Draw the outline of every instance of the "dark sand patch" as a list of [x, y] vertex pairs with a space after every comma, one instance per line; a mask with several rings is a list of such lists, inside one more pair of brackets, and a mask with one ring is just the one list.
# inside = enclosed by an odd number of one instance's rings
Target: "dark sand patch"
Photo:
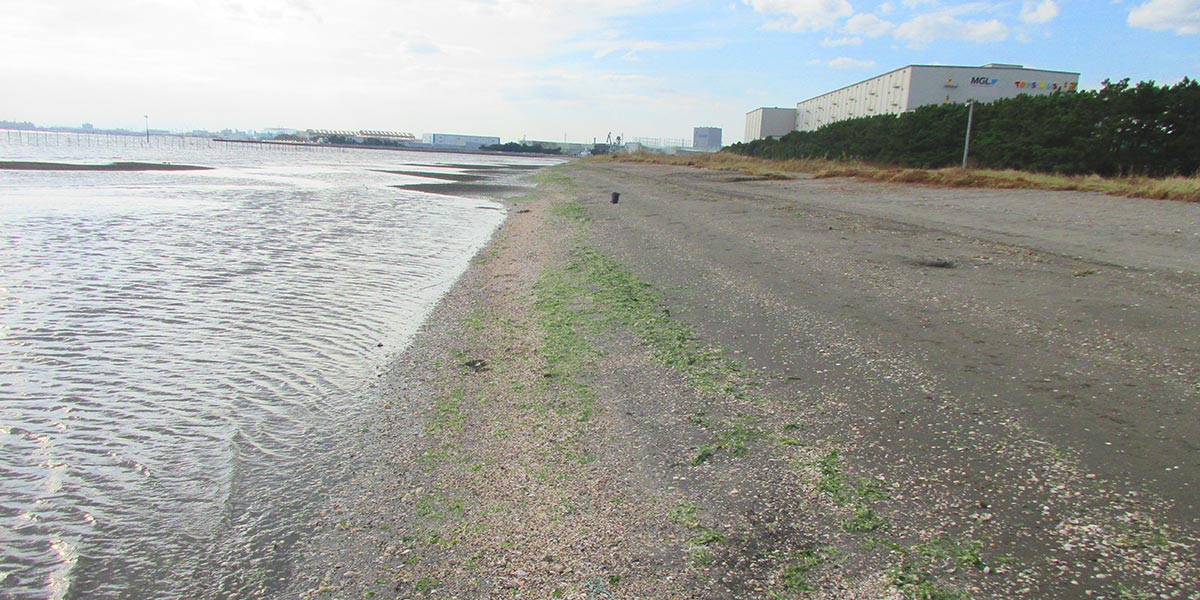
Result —
[[442, 166], [448, 168], [466, 169], [484, 171], [535, 171], [546, 167], [544, 165], [482, 165], [460, 164], [447, 164]]
[[454, 183], [438, 184], [429, 184], [398, 185], [392, 187], [442, 195], [475, 197], [484, 196], [498, 196], [507, 197], [528, 192], [530, 188], [520, 186], [496, 184]]
[[459, 182], [470, 182], [488, 179], [487, 176], [477, 174], [436, 172], [422, 171], [398, 170], [375, 170], [376, 172], [441, 180]]
[[200, 170], [211, 170], [212, 167], [163, 163], [117, 162], [102, 165], [42, 162], [18, 161], [0, 161], [0, 170], [62, 171], [177, 171]]

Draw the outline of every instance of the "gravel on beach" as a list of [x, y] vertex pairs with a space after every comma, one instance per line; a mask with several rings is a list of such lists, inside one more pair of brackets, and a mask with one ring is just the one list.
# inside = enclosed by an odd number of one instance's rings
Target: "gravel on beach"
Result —
[[511, 201], [508, 219], [379, 383], [375, 406], [364, 407], [351, 474], [316, 516], [287, 598], [1200, 598], [1198, 534], [1200, 332], [1200, 206], [1034, 191], [944, 190], [832, 180], [746, 181], [695, 169], [578, 161], [547, 170], [535, 194]]

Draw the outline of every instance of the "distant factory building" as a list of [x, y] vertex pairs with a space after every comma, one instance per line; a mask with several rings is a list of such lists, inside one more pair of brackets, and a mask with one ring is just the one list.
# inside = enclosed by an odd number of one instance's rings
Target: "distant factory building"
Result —
[[410, 132], [387, 131], [379, 130], [360, 130], [358, 133], [359, 136], [366, 139], [377, 139], [395, 142], [416, 142], [417, 138]]
[[[417, 138], [413, 134], [405, 132], [374, 130], [337, 130], [309, 129], [302, 133], [295, 133], [307, 139], [322, 139], [339, 138], [357, 143], [362, 143], [368, 139], [375, 139], [393, 142], [416, 142]], [[276, 130], [285, 134], [287, 130]]]
[[[789, 130], [811, 131], [836, 121], [885, 114], [899, 114], [922, 106], [945, 103], [990, 102], [1023, 94], [1051, 94], [1062, 91], [1073, 92], [1078, 88], [1079, 73], [1024, 68], [1020, 65], [993, 63], [976, 67], [962, 66], [910, 65], [799, 103], [790, 113], [793, 123]], [[788, 109], [764, 109], [747, 113], [746, 141], [779, 136], [778, 121], [786, 118]]]
[[483, 146], [496, 145], [500, 144], [500, 138], [492, 136], [479, 136], [437, 133], [425, 133], [422, 137], [422, 142], [435, 147], [452, 149], [473, 150], [477, 150]]
[[693, 134], [693, 142], [692, 146], [694, 150], [714, 152], [720, 150], [722, 146], [722, 129], [715, 127], [695, 127]]

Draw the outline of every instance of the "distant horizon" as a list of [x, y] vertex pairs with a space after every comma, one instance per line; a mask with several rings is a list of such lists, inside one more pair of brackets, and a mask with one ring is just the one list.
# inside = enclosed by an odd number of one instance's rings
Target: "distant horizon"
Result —
[[[212, 133], [221, 133], [227, 131], [234, 133], [261, 134], [271, 130], [305, 131], [326, 130], [334, 130], [326, 127], [296, 127], [273, 125], [270, 126], [244, 128], [222, 127], [218, 129], [206, 128], [183, 129], [149, 128], [150, 133], [173, 135], [186, 134], [197, 132]], [[98, 132], [127, 132], [131, 134], [140, 134], [146, 132], [145, 128], [114, 127], [98, 126], [92, 120], [84, 120], [78, 125], [54, 124], [47, 125], [28, 120], [22, 121], [0, 118], [0, 123], [24, 124], [29, 123], [40, 129], [84, 130], [89, 125]], [[415, 131], [405, 132], [412, 133], [419, 139], [425, 134], [437, 134], [500, 137], [501, 142], [542, 142], [576, 144], [588, 144], [605, 143], [600, 140], [558, 140], [526, 137], [515, 139], [509, 139], [490, 133], [452, 130], [446, 131]], [[981, 65], [958, 65], [927, 63], [921, 65], [909, 64], [885, 71], [879, 71], [876, 75], [888, 73], [912, 66], [951, 66], [982, 67], [989, 64], [1019, 67], [1034, 70], [1080, 74], [1076, 71], [1067, 71], [1051, 69], [1038, 69], [1019, 64], [994, 62]], [[681, 139], [691, 141], [692, 132], [685, 138], [666, 136], [626, 136], [624, 140], [631, 141], [638, 138]], [[1117, 82], [1126, 77], [1104, 79], [1096, 87], [1086, 88], [1081, 84], [1077, 91], [1098, 91], [1103, 85], [1104, 81]], [[386, 131], [399, 132], [400, 130], [372, 127], [363, 127], [344, 131]], [[731, 138], [721, 127], [725, 146], [742, 141], [741, 137]], [[764, 106], [750, 108], [747, 112], [759, 108], [794, 108], [795, 104], [780, 106]], [[1129, 77], [1131, 83], [1151, 82], [1154, 80], [1135, 80]], [[714, 127], [710, 125], [697, 125], [692, 128]], [[1186, 75], [1179, 80], [1196, 79]], [[831, 89], [821, 93], [825, 94], [836, 90]], [[6, 129], [0, 125], [0, 130]], [[858, 82], [852, 82], [848, 86]], [[798, 102], [810, 99], [806, 98]]]
[[[77, 125], [59, 124], [42, 124], [27, 120], [0, 119], [0, 131], [52, 131], [66, 133], [85, 133], [93, 131], [97, 133], [127, 133], [133, 135], [144, 135], [147, 130], [124, 127], [105, 127], [86, 120]], [[201, 129], [181, 130], [150, 127], [148, 132], [152, 135], [184, 135], [200, 132], [210, 134], [218, 134], [227, 131], [232, 133], [261, 134], [276, 130], [305, 132], [328, 130], [321, 127], [290, 127], [270, 126], [258, 128], [238, 129], [227, 127], [216, 129]], [[374, 128], [363, 128], [349, 131], [356, 132], [377, 131], [403, 133], [412, 133], [419, 141], [423, 135], [436, 134], [487, 137], [499, 137], [484, 133], [453, 131], [401, 132], [394, 130]], [[526, 141], [536, 143], [564, 143], [557, 140], [535, 139], [527, 138], [523, 140], [506, 140], [513, 142]], [[17, 125], [29, 124], [36, 128], [31, 130], [5, 127], [5, 123]], [[583, 144], [604, 143], [598, 141], [572, 140], [567, 144]], [[502, 142], [507, 141], [501, 137]]]
[[[218, 133], [226, 130], [241, 133], [262, 133], [268, 130], [291, 130], [300, 131], [334, 129], [326, 127], [302, 127], [271, 125], [260, 127], [237, 128], [233, 127], [180, 129], [176, 128], [150, 128], [151, 133], [183, 134], [197, 132]], [[28, 119], [22, 120], [0, 118], [0, 123], [8, 123], [19, 124], [30, 123], [41, 129], [77, 129], [82, 130], [89, 125], [99, 131], [117, 131], [135, 133], [142, 133], [146, 129], [126, 126], [105, 126], [97, 125], [95, 120], [83, 120], [77, 125], [56, 123], [52, 124], [41, 123]], [[419, 139], [423, 134], [432, 133], [487, 136], [496, 135], [488, 132], [450, 131], [419, 131], [412, 131]], [[954, 65], [947, 63], [924, 63], [924, 65], [907, 64], [885, 71], [878, 71], [875, 75], [883, 74], [912, 66], [985, 66], [983, 65]], [[509, 139], [499, 136], [502, 141], [524, 141], [564, 143], [560, 140], [523, 138]], [[400, 130], [375, 127], [362, 127], [346, 131], [400, 131]], [[796, 102], [789, 105], [775, 106], [759, 106], [748, 108], [746, 112], [759, 108], [794, 108]], [[1101, 89], [1104, 80], [1093, 88], [1085, 88], [1082, 84], [1077, 91], [1095, 91]], [[1054, 69], [1038, 69], [1020, 65], [1016, 65], [1034, 70], [1076, 73], [1080, 72]], [[579, 144], [586, 143], [601, 143], [582, 140], [572, 140], [565, 143]], [[635, 137], [648, 138], [655, 137], [669, 139], [673, 136], [629, 136], [629, 140]], [[1114, 82], [1127, 78], [1123, 77], [1112, 77], [1105, 80]], [[1152, 81], [1129, 78], [1132, 83]], [[695, 125], [694, 128], [715, 127], [712, 125]], [[1184, 74], [1179, 80], [1196, 78]], [[725, 129], [721, 127], [724, 139], [729, 139]], [[836, 90], [831, 89], [821, 93], [817, 96]], [[798, 103], [810, 98], [805, 98], [797, 101]], [[864, 75], [864, 80], [872, 77]], [[852, 85], [858, 81], [846, 84]]]
[[[334, 129], [323, 127], [299, 127], [272, 125], [263, 127], [242, 129], [233, 127], [180, 129], [149, 128], [150, 133], [185, 134], [196, 132], [219, 133], [226, 131], [237, 133], [259, 134], [272, 130], [307, 131]], [[128, 132], [132, 134], [142, 133], [146, 130], [126, 127], [104, 127], [95, 125], [95, 121], [87, 120], [81, 121], [80, 125], [54, 124], [50, 125], [37, 123], [29, 120], [21, 121], [0, 118], [0, 123], [12, 123], [17, 124], [30, 123], [41, 129], [63, 129], [84, 130], [89, 124], [97, 131]], [[1080, 72], [1051, 69], [1038, 69], [1019, 64], [993, 62], [980, 65], [959, 65], [928, 63], [923, 65], [907, 64], [885, 71], [879, 71], [876, 75], [884, 74], [912, 66], [949, 66], [982, 67], [988, 64], [1011, 66], [1051, 72], [1063, 72], [1075, 74]], [[499, 135], [501, 142], [516, 142], [520, 141], [562, 143], [573, 144], [604, 143], [597, 139], [592, 141], [582, 140], [560, 140], [532, 138], [507, 139]], [[492, 133], [464, 131], [420, 131], [412, 130], [405, 133], [412, 133], [419, 139], [426, 134], [439, 134], [481, 136], [496, 136]], [[1125, 77], [1104, 79], [1095, 88], [1085, 88], [1081, 84], [1077, 91], [1098, 91], [1102, 86], [1104, 81], [1122, 81]], [[628, 141], [639, 138], [680, 139], [691, 140], [691, 131], [687, 138], [677, 138], [669, 136], [627, 136]], [[731, 138], [722, 127], [723, 147], [741, 140], [741, 137]], [[386, 131], [399, 132], [400, 130], [372, 127], [364, 127], [345, 131]], [[760, 106], [747, 109], [747, 112], [760, 108], [794, 108], [794, 102], [792, 105], [776, 106]], [[692, 129], [715, 127], [711, 125], [695, 125]], [[1139, 83], [1153, 80], [1136, 80], [1129, 78], [1131, 83]], [[836, 90], [830, 89], [820, 94], [828, 93]], [[1190, 78], [1186, 75], [1179, 80]], [[798, 100], [798, 103], [810, 98]], [[0, 130], [6, 129], [0, 125]]]
[[906, 65], [1020, 64], [1028, 68], [1080, 73], [1081, 89], [1096, 89], [1104, 79], [1173, 83], [1200, 73], [1200, 0], [1010, 0], [998, 3], [957, 0], [616, 0], [599, 4], [586, 0], [447, 0], [435, 4], [406, 0], [233, 0], [217, 3], [145, 3], [122, 0], [101, 4], [79, 0], [61, 0], [51, 3], [0, 2], [7, 33], [0, 40], [0, 79], [10, 83], [0, 101], [0, 113], [41, 124], [91, 121], [112, 129], [140, 130], [147, 114], [152, 128], [176, 131], [278, 127], [309, 123], [328, 129], [457, 132], [516, 140], [603, 140], [607, 137], [690, 138], [693, 127], [720, 126], [725, 140], [742, 139], [745, 113], [763, 106], [787, 106]]

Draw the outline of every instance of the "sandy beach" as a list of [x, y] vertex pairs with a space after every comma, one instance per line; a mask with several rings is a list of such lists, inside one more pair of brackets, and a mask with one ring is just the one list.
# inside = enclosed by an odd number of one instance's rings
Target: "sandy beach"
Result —
[[1094, 194], [885, 186], [841, 179], [761, 181], [695, 169], [578, 161], [543, 171], [537, 192], [511, 201], [509, 218], [389, 371], [380, 374], [374, 403], [360, 414], [359, 455], [324, 512], [305, 516], [313, 530], [287, 598], [1199, 598], [1200, 470], [1200, 360], [1200, 205], [1115, 198]]

